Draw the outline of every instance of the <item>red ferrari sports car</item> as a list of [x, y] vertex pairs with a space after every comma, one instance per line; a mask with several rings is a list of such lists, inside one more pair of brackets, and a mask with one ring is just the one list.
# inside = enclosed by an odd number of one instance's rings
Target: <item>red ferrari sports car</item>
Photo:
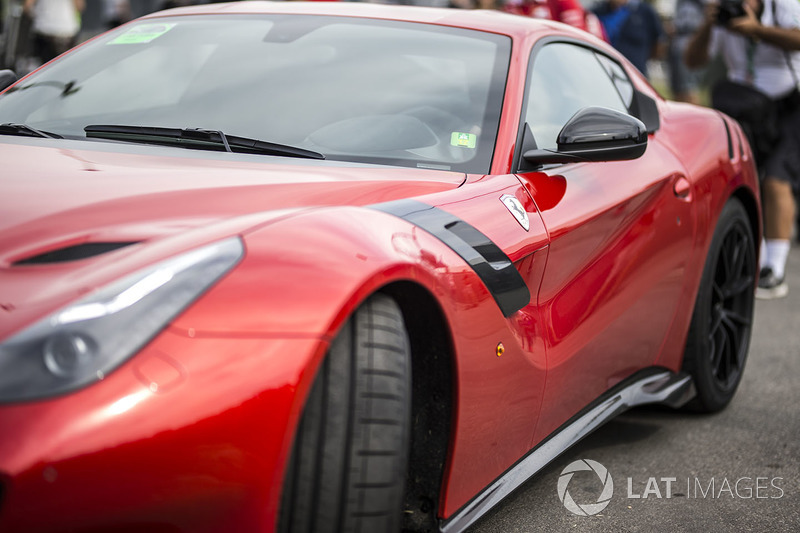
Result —
[[709, 412], [725, 408], [742, 377], [751, 330], [760, 220], [758, 188], [752, 155], [738, 124], [716, 111], [663, 100], [621, 56], [597, 38], [565, 25], [501, 13], [361, 4], [236, 2], [160, 12], [105, 33], [18, 81], [10, 71], [0, 76], [0, 345], [0, 531], [73, 531], [461, 531], [573, 443], [611, 417], [636, 404], [657, 403]]

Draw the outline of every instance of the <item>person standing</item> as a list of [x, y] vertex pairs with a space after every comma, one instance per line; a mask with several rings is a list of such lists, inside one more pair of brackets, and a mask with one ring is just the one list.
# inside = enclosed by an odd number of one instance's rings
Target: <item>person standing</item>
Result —
[[586, 31], [603, 40], [607, 40], [606, 36], [602, 27], [594, 14], [585, 10], [579, 0], [499, 0], [479, 0], [479, 5], [483, 8], [493, 8], [496, 4], [498, 9], [508, 13], [561, 22]]
[[103, 3], [102, 17], [104, 24], [107, 29], [115, 28], [131, 20], [132, 18], [130, 0], [104, 0]]
[[80, 27], [80, 14], [84, 8], [84, 0], [25, 0], [24, 8], [33, 21], [34, 45], [34, 50], [40, 61], [44, 63], [58, 56], [77, 44], [76, 40]]
[[751, 144], [758, 148], [756, 162], [762, 177], [762, 198], [764, 217], [764, 237], [761, 248], [761, 268], [756, 296], [762, 299], [785, 297], [789, 290], [785, 280], [785, 268], [790, 248], [796, 205], [794, 193], [800, 190], [800, 96], [798, 87], [800, 64], [800, 4], [796, 0], [744, 0], [738, 12], [731, 13], [726, 5], [724, 11], [715, 3], [707, 6], [703, 23], [687, 46], [685, 60], [690, 68], [702, 67], [712, 58], [720, 54], [727, 68], [728, 81], [756, 89], [771, 99], [774, 105], [775, 139], [763, 146], [764, 127], [769, 125], [766, 115], [752, 124], [742, 124], [752, 132]]
[[670, 87], [674, 100], [696, 104], [700, 104], [699, 87], [703, 71], [693, 70], [688, 69], [684, 61], [684, 54], [689, 41], [702, 23], [704, 18], [704, 5], [702, 0], [677, 0], [672, 19], [667, 62], [669, 67]]
[[647, 77], [647, 63], [650, 59], [662, 56], [665, 43], [665, 32], [659, 16], [653, 6], [646, 2], [639, 0], [602, 0], [592, 10], [598, 17], [612, 46], [624, 55], [643, 74]]

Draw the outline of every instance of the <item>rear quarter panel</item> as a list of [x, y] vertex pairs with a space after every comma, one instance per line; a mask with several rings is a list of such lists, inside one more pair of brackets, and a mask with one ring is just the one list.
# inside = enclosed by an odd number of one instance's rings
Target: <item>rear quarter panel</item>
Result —
[[662, 366], [680, 369], [688, 328], [708, 250], [717, 221], [724, 206], [734, 196], [742, 200], [750, 216], [755, 242], [759, 243], [761, 236], [760, 192], [757, 173], [752, 153], [739, 125], [727, 116], [711, 109], [674, 102], [663, 102], [660, 107], [662, 120], [660, 141], [680, 159], [686, 170], [695, 204], [696, 230], [691, 260], [686, 272], [681, 307], [685, 311], [677, 316], [658, 362]]

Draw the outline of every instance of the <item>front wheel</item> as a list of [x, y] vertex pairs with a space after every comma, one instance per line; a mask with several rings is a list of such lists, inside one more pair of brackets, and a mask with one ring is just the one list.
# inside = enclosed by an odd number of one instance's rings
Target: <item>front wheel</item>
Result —
[[409, 450], [411, 401], [411, 368], [409, 341], [399, 307], [389, 296], [376, 294], [359, 307], [335, 339], [318, 372], [302, 415], [284, 485], [278, 531], [295, 533], [344, 532], [399, 532], [401, 523], [404, 484]]
[[703, 412], [715, 412], [723, 409], [733, 397], [741, 379], [747, 356], [752, 327], [757, 266], [753, 234], [748, 216], [740, 201], [734, 198], [726, 204], [721, 214], [714, 233], [705, 264], [689, 331], [683, 365], [683, 369], [692, 376], [698, 395], [686, 406], [693, 410]]

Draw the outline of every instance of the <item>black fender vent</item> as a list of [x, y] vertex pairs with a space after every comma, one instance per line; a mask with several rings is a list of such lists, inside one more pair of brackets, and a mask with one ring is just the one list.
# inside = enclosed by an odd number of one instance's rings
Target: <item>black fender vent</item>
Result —
[[139, 243], [135, 241], [133, 242], [93, 242], [70, 246], [50, 251], [13, 262], [13, 266], [53, 264], [79, 260], [97, 256], [131, 245]]
[[436, 207], [411, 199], [388, 202], [369, 207], [401, 218], [421, 228], [436, 237], [463, 258], [482, 280], [494, 298], [504, 316], [509, 317], [530, 303], [531, 295], [524, 280], [508, 256], [493, 242], [476, 228], [464, 221]]

